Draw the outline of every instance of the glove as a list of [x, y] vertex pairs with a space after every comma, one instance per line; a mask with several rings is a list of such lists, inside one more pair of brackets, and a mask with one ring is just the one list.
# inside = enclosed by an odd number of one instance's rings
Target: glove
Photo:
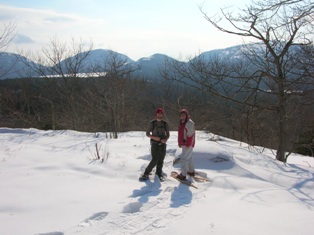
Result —
[[173, 165], [174, 165], [180, 162], [180, 158], [177, 158], [173, 160]]

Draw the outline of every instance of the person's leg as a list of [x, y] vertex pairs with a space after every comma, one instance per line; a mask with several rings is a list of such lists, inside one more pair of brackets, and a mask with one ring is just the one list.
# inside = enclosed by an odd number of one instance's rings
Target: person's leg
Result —
[[157, 165], [158, 159], [158, 145], [156, 144], [152, 144], [151, 147], [151, 154], [152, 158], [149, 164], [146, 168], [144, 173], [145, 175], [149, 175], [154, 167]]
[[190, 159], [192, 155], [192, 152], [193, 148], [191, 147], [187, 148], [184, 146], [182, 146], [182, 154], [180, 162], [181, 160], [181, 174], [184, 176], [186, 176], [188, 169], [189, 169]]
[[156, 169], [156, 173], [159, 177], [160, 176], [162, 175], [162, 171], [164, 160], [166, 153], [166, 146], [164, 143], [163, 145], [159, 145], [158, 148], [158, 160]]
[[193, 173], [195, 172], [195, 169], [192, 155], [193, 153], [193, 149], [194, 148], [190, 147], [191, 151], [189, 151], [189, 153], [188, 160], [189, 158], [188, 165], [188, 172]]

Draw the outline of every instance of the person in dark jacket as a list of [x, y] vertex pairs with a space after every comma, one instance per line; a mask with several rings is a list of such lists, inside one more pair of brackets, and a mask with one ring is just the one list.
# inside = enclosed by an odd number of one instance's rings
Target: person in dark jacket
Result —
[[162, 171], [164, 160], [166, 153], [166, 143], [170, 135], [169, 126], [167, 122], [163, 120], [164, 111], [161, 107], [155, 110], [155, 119], [150, 122], [146, 131], [146, 137], [150, 138], [151, 150], [152, 159], [146, 168], [143, 175], [141, 176], [140, 180], [147, 180], [149, 175], [155, 166], [156, 168], [156, 174], [162, 182], [164, 180], [163, 176]]
[[178, 146], [182, 149], [182, 153], [179, 157], [175, 159], [173, 163], [175, 164], [179, 162], [181, 163], [181, 173], [176, 177], [181, 180], [185, 180], [187, 175], [195, 176], [195, 170], [193, 161], [192, 157], [193, 149], [195, 145], [195, 126], [194, 122], [190, 119], [189, 113], [187, 109], [182, 109], [180, 112], [180, 121], [178, 129]]

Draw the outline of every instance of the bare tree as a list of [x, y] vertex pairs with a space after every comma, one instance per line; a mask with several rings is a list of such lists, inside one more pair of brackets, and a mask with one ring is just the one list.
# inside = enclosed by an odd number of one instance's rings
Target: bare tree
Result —
[[[296, 107], [301, 107], [301, 102], [310, 97], [314, 89], [313, 74], [313, 57], [307, 58], [301, 50], [313, 48], [313, 23], [314, 3], [309, 0], [266, 0], [264, 1], [254, 1], [237, 15], [227, 8], [221, 10], [221, 15], [211, 17], [206, 14], [204, 6], [200, 6], [201, 12], [209, 23], [217, 29], [228, 34], [236, 35], [240, 37], [252, 39], [254, 43], [247, 43], [242, 46], [242, 53], [244, 60], [229, 60], [218, 56], [214, 58], [206, 58], [201, 55], [192, 60], [188, 64], [176, 63], [168, 65], [167, 71], [163, 75], [168, 78], [176, 80], [187, 85], [225, 99], [250, 107], [256, 114], [255, 107], [268, 112], [275, 112], [278, 120], [276, 129], [277, 139], [277, 150], [276, 159], [285, 163], [288, 155], [286, 154], [291, 137], [288, 128], [296, 113]], [[246, 119], [255, 116], [247, 113]], [[246, 126], [248, 135], [251, 127]]]
[[[5, 52], [12, 41], [15, 35], [16, 25], [12, 23], [8, 24], [5, 24], [3, 29], [0, 33], [0, 57], [1, 57], [3, 52]], [[0, 64], [0, 79], [10, 72], [13, 67], [14, 67], [15, 63], [11, 63], [13, 64], [9, 67], [5, 64]]]
[[15, 35], [16, 25], [12, 23], [8, 24], [6, 24], [5, 23], [4, 28], [0, 34], [0, 51], [6, 51], [7, 49], [7, 48], [12, 41]]
[[127, 86], [130, 85], [129, 81], [132, 73], [140, 68], [131, 66], [127, 58], [118, 53], [109, 50], [104, 52], [103, 57], [97, 62], [93, 66], [93, 70], [99, 74], [99, 79], [100, 83], [89, 92], [93, 97], [97, 99], [98, 103], [100, 103], [99, 107], [98, 112], [102, 113], [104, 118], [103, 123], [106, 123], [106, 128], [110, 130], [113, 138], [118, 138], [118, 132], [122, 131], [125, 127], [127, 119], [127, 112], [128, 114], [127, 105], [135, 93], [129, 94], [130, 90]]
[[[314, 3], [309, 0], [268, 0], [264, 1], [255, 1], [238, 15], [234, 17], [233, 14], [222, 9], [223, 18], [231, 25], [231, 29], [221, 26], [220, 19], [210, 17], [201, 9], [204, 16], [210, 23], [220, 31], [244, 37], [252, 38], [264, 45], [264, 53], [260, 57], [255, 50], [251, 51], [254, 56], [251, 61], [259, 68], [251, 75], [260, 77], [272, 90], [271, 91], [276, 100], [273, 106], [277, 111], [279, 123], [278, 124], [278, 142], [276, 159], [285, 162], [287, 157], [286, 153], [288, 141], [287, 140], [287, 126], [290, 113], [288, 109], [290, 98], [294, 92], [301, 90], [305, 92], [313, 91], [313, 79], [308, 71], [313, 69], [305, 68], [301, 62], [304, 58], [299, 52], [300, 48], [294, 45], [308, 46], [313, 47], [313, 25]], [[306, 83], [311, 85], [305, 88]]]
[[92, 43], [84, 43], [82, 40], [78, 42], [73, 38], [70, 43], [62, 43], [57, 38], [53, 38], [50, 43], [49, 47], [43, 48], [41, 52], [34, 53], [26, 52], [28, 53], [19, 52], [35, 63], [26, 63], [29, 73], [46, 81], [46, 86], [39, 98], [46, 101], [51, 109], [51, 123], [53, 130], [56, 126], [57, 116], [62, 119], [71, 121], [71, 128], [75, 130], [80, 126], [80, 120], [84, 119], [84, 111], [85, 109], [80, 106], [80, 100], [82, 96], [84, 88], [83, 80], [81, 78], [82, 74], [89, 65], [87, 61], [93, 45]]

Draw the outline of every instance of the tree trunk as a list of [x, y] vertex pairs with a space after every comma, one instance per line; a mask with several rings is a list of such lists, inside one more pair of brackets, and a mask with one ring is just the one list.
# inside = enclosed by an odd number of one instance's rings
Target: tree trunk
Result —
[[279, 91], [278, 99], [279, 97], [278, 113], [279, 117], [278, 144], [276, 159], [282, 162], [286, 162], [285, 151], [286, 153], [286, 139], [287, 141], [286, 134], [287, 119], [286, 110], [286, 96], [285, 91], [284, 80], [280, 69], [279, 76], [279, 81], [278, 85]]
[[286, 162], [285, 152], [286, 148], [286, 117], [283, 110], [281, 111], [279, 111], [279, 123], [278, 140], [278, 145], [277, 150], [276, 159], [282, 162]]

